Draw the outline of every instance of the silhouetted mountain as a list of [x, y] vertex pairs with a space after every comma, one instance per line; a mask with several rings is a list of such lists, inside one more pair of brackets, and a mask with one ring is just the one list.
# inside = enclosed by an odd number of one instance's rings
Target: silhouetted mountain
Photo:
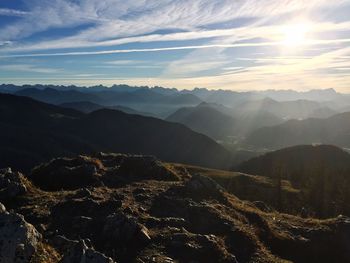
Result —
[[[330, 117], [329, 112], [334, 112], [321, 104], [317, 102], [305, 100], [286, 101], [280, 102], [274, 100], [269, 98], [264, 99], [255, 101], [249, 101], [237, 106], [237, 110], [244, 113], [264, 111], [274, 115], [280, 118], [287, 119], [304, 119], [309, 117], [319, 110], [318, 114], [321, 117]], [[321, 115], [324, 114], [324, 116]]]
[[291, 120], [277, 126], [265, 127], [258, 129], [247, 137], [246, 142], [249, 145], [257, 147], [263, 147], [273, 149], [281, 148], [301, 144], [333, 144], [342, 147], [350, 148], [350, 112], [335, 115], [329, 118], [321, 119], [312, 118], [303, 120]]
[[185, 125], [193, 130], [206, 135], [212, 138], [217, 139], [221, 139], [234, 133], [236, 123], [234, 119], [227, 115], [215, 109], [207, 104], [201, 104], [196, 107], [186, 108], [182, 108], [177, 111], [169, 116], [166, 120], [173, 122], [181, 123]]
[[245, 137], [246, 135], [251, 133], [251, 132], [263, 127], [267, 127], [283, 123], [283, 119], [279, 117], [272, 113], [264, 111], [255, 111], [251, 112], [242, 112], [236, 113], [235, 117], [236, 119], [239, 124], [236, 130], [237, 135], [239, 135]]
[[[337, 114], [338, 113], [343, 112], [341, 111], [336, 111], [327, 107], [322, 107], [313, 111], [308, 117], [309, 118], [328, 118], [332, 116]], [[347, 111], [342, 111], [345, 112]]]
[[126, 114], [120, 111], [104, 109], [87, 114], [35, 101], [29, 98], [0, 94], [0, 136], [1, 140], [0, 149], [0, 160], [1, 166], [13, 166], [27, 168], [40, 161], [57, 156], [96, 151], [106, 151], [149, 154], [157, 156], [169, 161], [198, 164], [205, 166], [222, 167], [229, 167], [231, 160], [231, 154], [212, 140], [205, 136], [194, 132], [182, 125], [163, 121], [155, 118]]
[[[299, 92], [291, 90], [272, 90], [262, 91], [240, 92], [229, 90], [210, 90], [202, 88], [196, 88], [192, 90], [178, 90], [174, 88], [166, 88], [157, 86], [153, 87], [144, 86], [114, 85], [110, 87], [100, 85], [87, 87], [71, 85], [70, 86], [50, 85], [26, 85], [20, 86], [9, 84], [2, 84], [0, 87], [0, 92], [13, 94], [19, 91], [19, 95], [25, 95], [48, 103], [59, 104], [69, 102], [84, 101], [88, 101], [106, 106], [117, 105], [128, 106], [141, 112], [146, 111], [143, 104], [151, 105], [155, 103], [160, 105], [153, 108], [153, 112], [164, 117], [177, 109], [169, 106], [178, 104], [179, 107], [190, 106], [194, 106], [198, 104], [202, 101], [220, 104], [230, 107], [235, 107], [239, 106], [243, 103], [252, 101], [256, 102], [267, 98], [280, 102], [301, 101], [312, 101], [320, 103], [323, 108], [328, 108], [340, 112], [350, 105], [350, 95], [336, 92], [332, 89], [320, 90], [313, 90], [305, 92]], [[53, 98], [48, 96], [54, 90], [65, 93], [64, 94], [56, 93], [57, 98]], [[77, 93], [70, 94], [71, 91], [91, 95], [87, 96], [82, 95], [76, 98]], [[293, 118], [301, 116], [305, 118], [304, 114], [292, 115]], [[315, 115], [321, 117], [329, 117], [327, 115]], [[283, 112], [283, 116], [289, 115]], [[311, 114], [305, 117], [315, 116]], [[139, 109], [138, 104], [142, 104]], [[168, 108], [164, 106], [168, 104]], [[94, 95], [94, 98], [90, 97]], [[163, 107], [158, 106], [163, 105]]]
[[97, 102], [98, 100], [95, 95], [89, 94], [74, 90], [58, 90], [51, 88], [46, 88], [42, 90], [34, 88], [29, 88], [27, 89], [23, 89], [16, 92], [13, 94], [20, 96], [25, 96], [33, 98], [33, 99], [47, 103], [54, 104], [58, 105], [58, 104], [82, 101]]
[[202, 103], [195, 107], [182, 108], [169, 116], [166, 120], [181, 123], [196, 131], [207, 135], [218, 140], [227, 140], [229, 136], [242, 136], [258, 128], [271, 125], [275, 125], [281, 123], [283, 120], [268, 112], [260, 111], [254, 111], [245, 113], [240, 111], [238, 112], [234, 109], [226, 107], [222, 105], [211, 103]]
[[[350, 193], [348, 190], [350, 187], [350, 154], [334, 146], [327, 145], [311, 146], [306, 145], [304, 146], [296, 146], [265, 154], [247, 161], [238, 166], [236, 170], [246, 173], [270, 177], [276, 180], [284, 179], [290, 181], [293, 187], [302, 191], [302, 204], [311, 211], [322, 217], [326, 217], [335, 216], [339, 214], [345, 214], [350, 215]], [[283, 200], [283, 196], [279, 197], [276, 194], [276, 198], [280, 198], [281, 206], [288, 206], [288, 202], [293, 202], [293, 200]], [[278, 181], [276, 181], [276, 187], [278, 187]]]
[[0, 94], [0, 117], [1, 123], [5, 124], [16, 124], [29, 126], [41, 125], [50, 126], [62, 120], [67, 120], [80, 118], [84, 115], [78, 111], [70, 109], [62, 108], [49, 104], [44, 103], [25, 97], [6, 94]]
[[302, 92], [297, 91], [293, 90], [269, 90], [258, 92], [261, 94], [272, 99], [280, 101], [304, 100], [319, 101], [328, 101], [333, 100], [338, 98], [343, 95], [339, 93], [338, 93], [333, 89], [317, 89], [313, 90]]
[[92, 102], [86, 101], [78, 101], [76, 102], [70, 102], [59, 104], [58, 106], [65, 108], [68, 108], [77, 110], [85, 113], [89, 113], [103, 108], [106, 108], [106, 106], [103, 106]]
[[62, 89], [45, 88], [41, 89], [33, 88], [25, 88], [13, 93], [16, 95], [25, 96], [44, 102], [57, 105], [75, 102], [88, 102], [104, 106], [113, 107], [116, 105], [132, 108], [140, 112], [150, 112], [152, 115], [162, 117], [168, 116], [170, 112], [173, 112], [180, 107], [198, 105], [202, 100], [191, 94], [170, 93], [168, 94], [156, 92], [157, 89], [151, 89], [143, 87], [138, 88], [114, 86], [111, 88], [106, 88], [102, 86], [102, 87], [91, 88], [91, 90], [86, 88], [74, 89]]
[[254, 92], [238, 92], [230, 90], [209, 90], [201, 88], [196, 88], [193, 90], [187, 90], [181, 91], [181, 93], [192, 94], [200, 98], [200, 99], [209, 103], [215, 103], [220, 104], [231, 107], [237, 104], [247, 101], [251, 100], [255, 100], [264, 98], [265, 97], [261, 95]]
[[0, 87], [0, 93], [11, 93], [9, 94], [19, 91], [23, 87], [11, 84], [1, 84]]
[[86, 101], [80, 101], [82, 102], [78, 102], [64, 103], [59, 105], [60, 107], [73, 109], [86, 113], [90, 113], [97, 110], [102, 109], [110, 109], [122, 111], [122, 112], [130, 114], [136, 114], [146, 116], [152, 116], [152, 114], [151, 113], [141, 112], [135, 110], [131, 108], [123, 106], [104, 106], [94, 103]]

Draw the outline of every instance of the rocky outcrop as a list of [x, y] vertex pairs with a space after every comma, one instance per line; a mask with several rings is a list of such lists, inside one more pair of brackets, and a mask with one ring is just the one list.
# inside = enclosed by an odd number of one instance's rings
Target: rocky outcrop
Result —
[[116, 187], [137, 181], [148, 180], [174, 181], [178, 181], [180, 179], [178, 175], [173, 171], [169, 169], [166, 165], [158, 160], [152, 156], [125, 155], [105, 154], [100, 154], [102, 161], [107, 168], [106, 172], [103, 176], [103, 183], [108, 186], [112, 187]]
[[24, 194], [27, 190], [27, 189], [22, 179], [23, 178], [21, 174], [17, 172], [13, 172], [10, 168], [6, 168], [4, 169], [0, 169], [0, 200], [9, 199]]
[[152, 156], [126, 156], [121, 162], [118, 171], [119, 175], [134, 178], [138, 178], [141, 180], [153, 180], [176, 181], [180, 178], [173, 172], [165, 167], [164, 164]]
[[114, 243], [118, 243], [122, 246], [131, 245], [135, 246], [136, 244], [141, 245], [145, 244], [151, 240], [148, 229], [137, 221], [136, 219], [123, 213], [116, 213], [107, 217], [106, 220], [103, 231], [103, 236], [110, 242]]
[[222, 187], [216, 182], [212, 179], [208, 177], [200, 175], [201, 174], [194, 174], [191, 178], [186, 184], [186, 188], [189, 193], [193, 195], [199, 197], [197, 196], [203, 197], [207, 196], [217, 197], [222, 196], [222, 192], [224, 191], [224, 188]]
[[70, 159], [68, 158], [60, 158], [54, 159], [50, 162], [39, 166], [34, 168], [29, 178], [38, 186], [42, 189], [47, 190], [55, 191], [63, 189], [68, 190], [72, 189], [76, 189], [87, 186], [96, 186], [100, 183], [99, 178], [99, 172], [103, 170], [103, 166], [98, 159], [88, 157], [84, 156], [79, 156], [79, 157]]
[[[350, 247], [350, 218], [342, 217], [325, 220], [316, 220], [281, 214], [268, 208], [262, 203], [253, 203], [242, 201], [233, 195], [228, 193], [214, 181], [207, 177], [195, 174], [191, 175], [177, 165], [165, 164], [153, 158], [115, 154], [100, 154], [93, 157], [83, 157], [67, 159], [57, 159], [49, 164], [40, 166], [41, 176], [36, 178], [46, 178], [35, 182], [44, 190], [46, 181], [51, 176], [59, 177], [62, 170], [63, 177], [67, 179], [66, 168], [76, 171], [91, 164], [95, 167], [91, 173], [85, 171], [73, 179], [92, 176], [97, 178], [98, 183], [85, 181], [69, 190], [51, 190], [64, 186], [61, 180], [50, 182], [50, 191], [29, 191], [4, 202], [7, 207], [23, 215], [25, 219], [36, 227], [52, 249], [59, 252], [61, 263], [75, 262], [98, 263], [160, 262], [243, 263], [277, 263], [286, 262], [309, 263], [324, 263], [329, 262], [348, 263]], [[0, 205], [0, 213], [4, 218], [15, 217], [19, 225], [23, 225], [20, 231], [15, 233], [16, 241], [28, 248], [22, 254], [28, 255], [34, 252], [40, 236], [34, 228], [31, 233], [22, 216], [5, 212], [5, 208]], [[18, 238], [16, 235], [21, 231], [28, 234]], [[5, 228], [8, 232], [11, 225], [7, 224]], [[0, 230], [4, 229], [0, 223]], [[31, 236], [30, 241], [25, 238]], [[43, 260], [38, 263], [48, 262]]]
[[59, 263], [83, 263], [81, 262], [88, 263], [116, 263], [109, 257], [107, 257], [103, 254], [95, 250], [88, 241], [83, 240], [75, 241], [70, 240], [69, 242], [69, 246], [68, 250]]
[[41, 236], [32, 224], [27, 223], [21, 215], [14, 213], [7, 212], [4, 206], [0, 202], [0, 262], [6, 262], [10, 263], [14, 262], [19, 263], [25, 263], [29, 262], [35, 252], [38, 245], [41, 239]]
[[99, 158], [84, 156], [80, 156], [76, 158], [57, 158], [48, 163], [35, 167], [29, 177], [37, 186], [44, 190], [55, 191], [62, 190], [71, 190], [78, 189], [82, 187], [93, 187], [105, 185], [111, 187], [118, 187], [134, 181], [151, 180], [155, 180], [174, 181], [179, 180], [179, 176], [169, 169], [161, 162], [152, 156], [144, 156], [117, 154], [108, 154], [100, 153], [95, 155]]

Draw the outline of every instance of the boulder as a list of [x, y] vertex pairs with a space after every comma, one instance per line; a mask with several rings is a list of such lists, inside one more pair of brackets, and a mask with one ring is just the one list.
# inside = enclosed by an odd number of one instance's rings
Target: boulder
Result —
[[194, 191], [206, 191], [215, 192], [224, 191], [224, 188], [222, 187], [212, 179], [208, 177], [198, 174], [194, 174], [191, 179], [187, 182], [187, 188]]
[[199, 199], [212, 198], [216, 199], [218, 198], [223, 199], [222, 192], [226, 190], [222, 187], [216, 182], [212, 179], [208, 177], [199, 174], [195, 174], [190, 178], [185, 185], [185, 188], [190, 195], [191, 196], [195, 199]]
[[85, 240], [74, 241], [70, 240], [69, 241], [70, 246], [67, 252], [60, 261], [60, 263], [116, 263], [112, 259], [97, 251]]
[[118, 211], [121, 205], [121, 201], [112, 199], [106, 200], [96, 200], [89, 198], [77, 199], [69, 199], [59, 203], [52, 207], [51, 211], [52, 219], [52, 226], [57, 229], [59, 229], [65, 233], [69, 238], [76, 239], [80, 237], [83, 238], [90, 238], [93, 236], [99, 236], [103, 228], [103, 224], [107, 216]]
[[0, 262], [8, 262], [25, 263], [29, 262], [35, 252], [38, 245], [41, 239], [41, 236], [37, 230], [30, 224], [25, 221], [22, 215], [7, 212], [4, 206], [0, 204], [1, 209], [0, 210]]
[[105, 239], [115, 243], [124, 245], [132, 242], [134, 246], [147, 244], [146, 243], [151, 240], [148, 229], [142, 224], [138, 223], [136, 219], [121, 212], [113, 214], [107, 217], [103, 231], [103, 235]]
[[1, 169], [0, 172], [0, 199], [9, 199], [17, 196], [26, 193], [27, 189], [21, 178], [23, 176], [18, 172], [13, 172], [10, 167], [5, 169]]

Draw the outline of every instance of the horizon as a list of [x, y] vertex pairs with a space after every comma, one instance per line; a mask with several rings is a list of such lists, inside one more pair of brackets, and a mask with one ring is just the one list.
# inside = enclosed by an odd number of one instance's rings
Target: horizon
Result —
[[179, 90], [201, 87], [213, 90], [254, 91], [273, 90], [293, 90], [297, 91], [320, 90], [331, 88], [341, 93], [350, 93], [350, 19], [347, 15], [350, 11], [350, 0], [323, 1], [315, 0], [305, 2], [301, 0], [283, 1], [218, 1], [196, 0], [189, 3], [183, 0], [158, 2], [150, 1], [130, 1], [126, 3], [118, 0], [52, 1], [43, 0], [39, 1], [16, 0], [0, 2], [0, 82], [18, 84], [68, 85], [87, 86], [101, 85], [110, 86], [116, 83], [124, 83], [131, 86], [152, 86], [173, 87]]
[[72, 84], [68, 85], [44, 83], [34, 83], [33, 84], [27, 83], [20, 84], [10, 83], [0, 83], [0, 86], [9, 85], [17, 86], [21, 87], [26, 86], [33, 86], [35, 89], [35, 86], [49, 86], [46, 88], [50, 88], [50, 86], [57, 87], [64, 87], [68, 90], [73, 87], [77, 88], [81, 88], [92, 89], [98, 87], [111, 88], [117, 86], [128, 86], [135, 89], [146, 88], [151, 89], [156, 88], [160, 88], [179, 91], [179, 92], [184, 91], [206, 90], [215, 92], [216, 91], [229, 91], [241, 93], [249, 92], [253, 93], [268, 92], [286, 92], [307, 93], [317, 91], [321, 92], [328, 91], [334, 92], [340, 94], [346, 95], [350, 93], [344, 92], [340, 92], [333, 88], [315, 89], [304, 90], [286, 89], [276, 89], [254, 90], [240, 90], [226, 89], [214, 88], [210, 89], [203, 87], [198, 87], [184, 88], [182, 89], [174, 87], [166, 87], [157, 85], [153, 86], [139, 85], [129, 85], [125, 83], [116, 83], [109, 85], [98, 84], [94, 85], [78, 85]]

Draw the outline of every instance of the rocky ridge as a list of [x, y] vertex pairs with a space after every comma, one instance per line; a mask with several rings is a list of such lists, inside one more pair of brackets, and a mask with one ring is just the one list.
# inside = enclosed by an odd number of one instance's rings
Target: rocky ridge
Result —
[[342, 216], [326, 220], [307, 219], [271, 211], [262, 211], [253, 203], [241, 201], [210, 178], [197, 174], [190, 174], [184, 167], [161, 162], [153, 157], [98, 153], [94, 156], [81, 156], [74, 158], [60, 158], [34, 168], [27, 177], [10, 169], [0, 170], [0, 190], [1, 194], [0, 217], [0, 262], [84, 262], [89, 263], [140, 262], [202, 262], [239, 263], [250, 262], [348, 262], [350, 255], [350, 219]]

